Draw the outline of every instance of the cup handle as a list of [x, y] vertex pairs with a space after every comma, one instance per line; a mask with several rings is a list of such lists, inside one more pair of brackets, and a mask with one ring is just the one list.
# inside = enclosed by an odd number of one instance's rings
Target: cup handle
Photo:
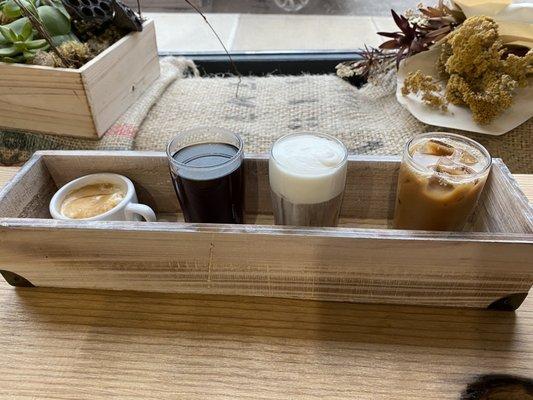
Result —
[[135, 215], [139, 215], [143, 217], [147, 222], [156, 222], [156, 216], [153, 210], [148, 206], [141, 204], [131, 203], [126, 206], [125, 211], [125, 216], [128, 221], [135, 221]]

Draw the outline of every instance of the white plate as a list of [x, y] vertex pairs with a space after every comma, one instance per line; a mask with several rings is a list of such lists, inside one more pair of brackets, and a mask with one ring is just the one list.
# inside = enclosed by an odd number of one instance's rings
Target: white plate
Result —
[[438, 77], [435, 63], [440, 51], [438, 44], [428, 51], [417, 54], [401, 62], [397, 77], [397, 86], [396, 95], [398, 102], [404, 106], [414, 117], [423, 122], [431, 125], [491, 135], [501, 135], [513, 129], [533, 117], [533, 78], [529, 78], [529, 86], [517, 89], [513, 98], [513, 105], [493, 120], [490, 124], [480, 125], [473, 121], [471, 112], [467, 107], [448, 105], [448, 111], [440, 111], [430, 107], [423, 103], [420, 96], [413, 95], [403, 96], [401, 90], [405, 78], [409, 72], [420, 70], [425, 74]]

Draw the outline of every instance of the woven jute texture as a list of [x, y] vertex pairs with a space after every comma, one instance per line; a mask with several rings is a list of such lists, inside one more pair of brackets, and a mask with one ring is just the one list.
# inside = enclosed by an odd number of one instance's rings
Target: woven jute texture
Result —
[[197, 73], [196, 68], [192, 62], [181, 58], [168, 58], [161, 61], [161, 75], [125, 113], [108, 130], [100, 140], [83, 139], [23, 132], [0, 131], [0, 165], [13, 165], [23, 163], [37, 150], [75, 150], [79, 149], [86, 150], [132, 150], [134, 139], [142, 122], [153, 105], [161, 96], [168, 86], [190, 69]]
[[[418, 121], [395, 100], [395, 76], [385, 77], [379, 85], [367, 84], [363, 89], [358, 89], [333, 75], [248, 77], [243, 78], [236, 98], [237, 78], [187, 78], [171, 84], [146, 118], [135, 140], [135, 150], [162, 150], [173, 135], [180, 131], [199, 126], [218, 126], [230, 129], [240, 134], [245, 141], [245, 151], [249, 153], [267, 152], [275, 139], [287, 133], [301, 131], [317, 131], [331, 134], [342, 140], [352, 154], [401, 154], [404, 144], [416, 134], [445, 129], [429, 126]], [[533, 118], [514, 130], [498, 137], [456, 131], [484, 144], [493, 156], [503, 158], [513, 173], [533, 173], [532, 145], [533, 141]]]

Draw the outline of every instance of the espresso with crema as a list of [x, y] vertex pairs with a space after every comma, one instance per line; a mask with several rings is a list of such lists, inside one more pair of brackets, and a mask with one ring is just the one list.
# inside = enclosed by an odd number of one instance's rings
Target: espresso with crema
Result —
[[79, 188], [68, 193], [61, 205], [60, 211], [65, 217], [73, 219], [85, 219], [95, 217], [103, 214], [113, 209], [125, 198], [126, 194], [125, 190], [121, 186], [110, 183], [96, 183]]

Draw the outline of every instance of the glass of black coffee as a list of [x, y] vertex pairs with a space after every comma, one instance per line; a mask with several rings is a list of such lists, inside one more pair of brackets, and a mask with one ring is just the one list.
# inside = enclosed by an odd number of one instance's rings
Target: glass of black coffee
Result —
[[238, 135], [222, 128], [207, 127], [194, 129], [180, 133], [171, 140], [167, 147], [167, 154], [170, 165], [170, 170], [175, 190], [186, 222], [215, 223], [229, 223], [238, 224], [243, 223], [244, 206], [243, 143]]

